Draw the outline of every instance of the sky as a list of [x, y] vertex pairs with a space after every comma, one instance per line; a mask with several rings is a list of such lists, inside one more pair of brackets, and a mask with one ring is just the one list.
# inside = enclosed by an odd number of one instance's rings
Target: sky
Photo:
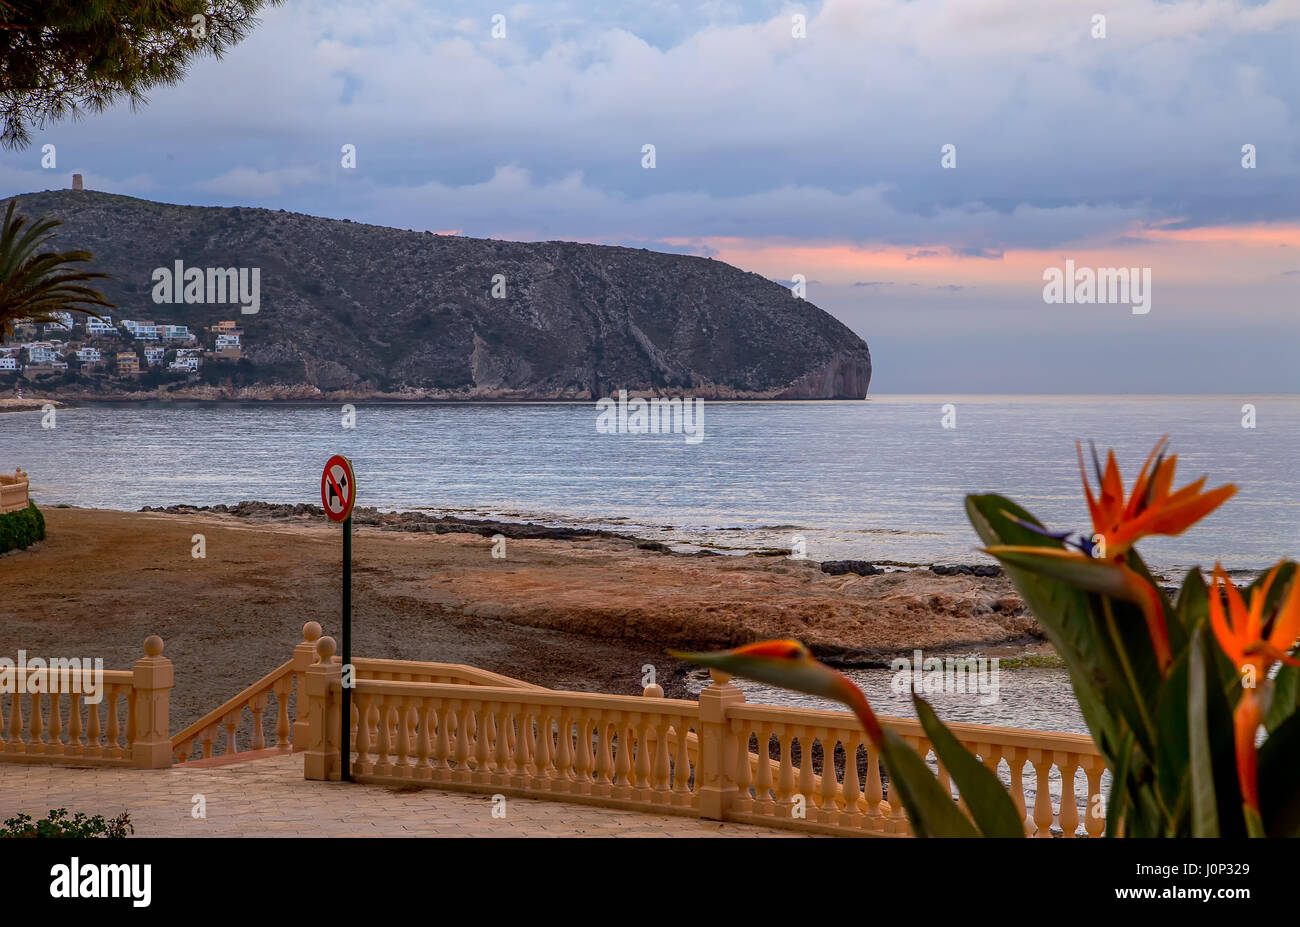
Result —
[[[568, 239], [710, 256], [788, 284], [802, 279], [807, 298], [858, 332], [873, 349], [873, 393], [1273, 393], [1300, 389], [1300, 0], [1050, 0], [826, 0], [816, 3], [641, 0], [505, 3], [292, 0], [263, 12], [257, 31], [220, 60], [199, 60], [180, 85], [151, 91], [148, 103], [35, 129], [30, 149], [0, 152], [0, 193], [64, 187], [78, 171], [90, 188], [175, 203], [261, 206], [411, 229], [518, 240]], [[1151, 275], [1148, 312], [1134, 312], [1131, 302], [1047, 302], [1045, 273], [1130, 267]], [[56, 168], [41, 168], [44, 144], [55, 144]], [[355, 145], [355, 168], [342, 166], [344, 145]]]

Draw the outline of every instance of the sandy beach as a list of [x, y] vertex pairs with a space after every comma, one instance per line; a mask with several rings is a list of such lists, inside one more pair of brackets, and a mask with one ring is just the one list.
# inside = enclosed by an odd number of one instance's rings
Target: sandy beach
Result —
[[[458, 530], [440, 533], [361, 525], [354, 539], [354, 649], [367, 656], [469, 663], [552, 687], [638, 693], [644, 664], [654, 664], [668, 695], [684, 695], [679, 666], [663, 653], [666, 646], [722, 647], [773, 636], [794, 636], [834, 663], [873, 664], [914, 648], [965, 652], [1035, 641], [1037, 629], [1005, 577], [939, 576], [925, 570], [868, 576], [824, 574], [816, 563], [775, 557], [691, 556], [649, 549], [630, 539], [602, 536], [567, 539], [508, 539], [505, 559], [493, 559], [491, 538]], [[182, 725], [287, 659], [305, 621], [318, 619], [330, 635], [339, 629], [339, 529], [312, 515], [260, 519], [221, 514], [166, 514], [51, 507], [44, 510], [50, 535], [41, 545], [0, 558], [0, 653], [103, 656], [107, 668], [129, 668], [146, 634], [161, 634], [181, 681], [173, 695], [174, 720]], [[206, 558], [192, 557], [195, 534], [205, 537]]]

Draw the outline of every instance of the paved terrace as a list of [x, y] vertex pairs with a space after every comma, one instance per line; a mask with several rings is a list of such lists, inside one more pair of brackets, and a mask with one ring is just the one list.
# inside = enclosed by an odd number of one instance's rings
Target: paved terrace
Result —
[[[748, 825], [608, 809], [578, 804], [508, 797], [505, 818], [493, 819], [490, 796], [425, 789], [397, 790], [385, 786], [303, 780], [303, 755], [267, 750], [232, 763], [221, 758], [158, 770], [119, 768], [73, 768], [40, 764], [0, 764], [0, 821], [22, 812], [42, 819], [52, 807], [111, 817], [128, 810], [138, 837], [279, 837], [798, 837], [802, 834]], [[196, 794], [206, 799], [206, 820], [191, 817]]]

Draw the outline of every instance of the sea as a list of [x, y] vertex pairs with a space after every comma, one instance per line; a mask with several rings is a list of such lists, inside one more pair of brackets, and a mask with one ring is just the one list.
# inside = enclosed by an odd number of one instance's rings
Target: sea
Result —
[[143, 506], [232, 504], [244, 500], [318, 503], [321, 466], [332, 453], [350, 456], [358, 481], [358, 505], [616, 530], [690, 549], [705, 547], [725, 553], [801, 547], [811, 560], [852, 559], [928, 565], [984, 562], [962, 507], [967, 492], [1003, 492], [1056, 530], [1090, 530], [1076, 458], [1075, 440], [1114, 450], [1129, 482], [1157, 439], [1166, 433], [1179, 460], [1178, 485], [1207, 474], [1211, 486], [1235, 481], [1239, 495], [1183, 537], [1149, 539], [1141, 547], [1150, 564], [1165, 572], [1221, 561], [1231, 570], [1258, 570], [1300, 551], [1300, 396], [884, 396], [858, 402], [704, 402], [701, 441], [682, 433], [600, 433], [595, 403], [355, 403], [352, 410], [326, 404], [158, 402], [99, 403], [58, 410], [53, 420], [40, 411], [0, 414], [0, 470], [22, 465], [40, 502], [134, 510]]

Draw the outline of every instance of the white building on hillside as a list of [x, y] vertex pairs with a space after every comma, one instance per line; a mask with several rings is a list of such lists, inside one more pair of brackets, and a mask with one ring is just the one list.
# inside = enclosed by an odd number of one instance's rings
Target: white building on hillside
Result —
[[35, 364], [49, 364], [62, 360], [62, 355], [52, 342], [36, 342], [25, 345], [28, 357], [28, 363]]
[[147, 321], [123, 320], [121, 324], [136, 340], [160, 340], [162, 326]]
[[97, 336], [108, 336], [117, 337], [117, 331], [112, 322], [111, 316], [106, 316], [102, 319], [96, 318], [92, 316], [87, 316], [86, 321], [86, 330], [88, 335]]

